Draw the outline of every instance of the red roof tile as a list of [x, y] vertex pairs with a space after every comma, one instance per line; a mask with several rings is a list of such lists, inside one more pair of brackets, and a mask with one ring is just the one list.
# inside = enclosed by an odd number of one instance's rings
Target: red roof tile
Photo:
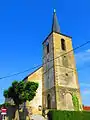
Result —
[[90, 111], [90, 106], [83, 106], [83, 110]]

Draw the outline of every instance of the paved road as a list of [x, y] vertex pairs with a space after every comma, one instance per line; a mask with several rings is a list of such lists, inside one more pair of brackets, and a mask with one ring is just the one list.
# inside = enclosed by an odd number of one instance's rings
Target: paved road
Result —
[[31, 120], [46, 120], [43, 116], [39, 115], [32, 115]]

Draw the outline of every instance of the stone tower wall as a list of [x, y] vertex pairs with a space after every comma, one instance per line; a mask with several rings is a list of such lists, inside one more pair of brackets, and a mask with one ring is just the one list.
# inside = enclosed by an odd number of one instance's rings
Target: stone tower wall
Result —
[[[70, 98], [72, 103], [73, 102], [71, 98], [73, 93], [76, 94], [76, 95], [78, 98], [80, 106], [82, 105], [80, 93], [79, 87], [77, 74], [75, 62], [74, 56], [74, 52], [70, 50], [74, 49], [73, 48], [72, 45], [72, 41], [70, 37], [67, 37], [63, 35], [57, 33], [53, 33], [53, 37], [54, 51], [54, 61], [55, 79], [56, 93], [57, 109], [65, 110], [66, 109], [73, 110], [73, 105], [69, 106], [71, 105], [66, 106], [67, 100], [69, 105]], [[61, 43], [61, 39], [64, 39], [65, 40], [65, 44], [66, 50], [62, 50]], [[68, 95], [68, 99], [67, 98]], [[72, 52], [69, 52], [70, 51]]]
[[[42, 89], [43, 87], [42, 93], [43, 99], [42, 97], [43, 101], [42, 99], [43, 103], [41, 104], [43, 104], [43, 108], [46, 108], [48, 106], [47, 103], [47, 99], [48, 93], [50, 95], [51, 103], [51, 108], [56, 108], [56, 102], [55, 97], [56, 99], [55, 94], [55, 88], [54, 73], [54, 64], [53, 60], [54, 56], [53, 43], [53, 38], [52, 34], [48, 36], [48, 37], [43, 44], [43, 72], [42, 77], [43, 75], [42, 79], [43, 77], [42, 84]], [[47, 44], [49, 44], [49, 53], [47, 53]]]

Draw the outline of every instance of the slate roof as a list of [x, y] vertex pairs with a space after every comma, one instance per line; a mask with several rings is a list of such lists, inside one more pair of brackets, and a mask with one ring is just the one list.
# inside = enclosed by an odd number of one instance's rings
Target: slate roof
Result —
[[55, 32], [60, 33], [60, 28], [56, 14], [56, 10], [54, 8], [53, 19], [52, 28], [52, 32]]

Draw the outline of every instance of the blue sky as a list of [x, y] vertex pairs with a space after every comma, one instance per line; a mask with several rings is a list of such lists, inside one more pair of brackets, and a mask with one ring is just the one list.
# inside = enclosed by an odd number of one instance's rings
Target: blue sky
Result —
[[[42, 63], [42, 43], [43, 41], [51, 31], [52, 19], [53, 9], [55, 6], [57, 13], [57, 15], [60, 26], [61, 32], [68, 35], [72, 36], [73, 40], [73, 47], [76, 47], [81, 44], [89, 40], [90, 40], [90, 9], [89, 4], [90, 6], [90, 0], [73, 0], [75, 1], [69, 0], [40, 0], [36, 1], [32, 0], [2, 0], [4, 1], [0, 1], [0, 77], [1, 77], [16, 73], [27, 69]], [[81, 89], [81, 93], [83, 102], [83, 104], [88, 105], [90, 105], [90, 74], [89, 76], [90, 67], [86, 68], [90, 63], [90, 44], [89, 44], [84, 47], [80, 49], [79, 49], [75, 52], [77, 68], [84, 68], [79, 71], [78, 70], [79, 81]], [[3, 96], [3, 89], [4, 89], [8, 88], [11, 84], [13, 80], [22, 80], [27, 74], [31, 72], [31, 71], [15, 76], [5, 79], [0, 79], [0, 103], [2, 103], [4, 99]]]

